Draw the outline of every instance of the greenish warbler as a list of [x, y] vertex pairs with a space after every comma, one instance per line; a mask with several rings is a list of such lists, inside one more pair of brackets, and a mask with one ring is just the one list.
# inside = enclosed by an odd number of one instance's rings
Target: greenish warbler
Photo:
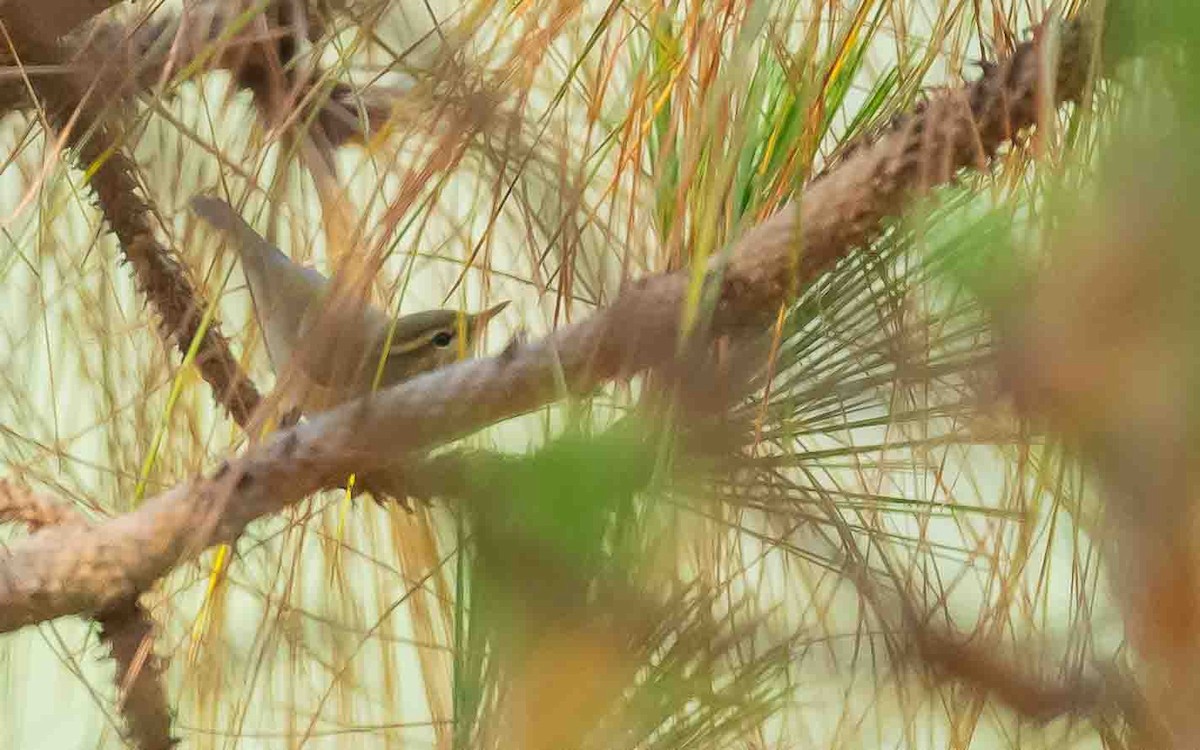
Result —
[[[507, 300], [479, 313], [463, 313], [453, 310], [431, 310], [401, 316], [395, 320], [369, 303], [353, 309], [352, 317], [334, 316], [332, 325], [318, 331], [318, 318], [331, 287], [331, 281], [313, 269], [299, 265], [251, 228], [229, 204], [214, 197], [198, 196], [191, 200], [192, 211], [231, 238], [239, 253], [271, 364], [277, 376], [294, 355], [311, 391], [304, 399], [304, 411], [327, 408], [370, 391], [374, 385], [386, 387], [452, 362], [470, 353], [486, 324], [508, 305]], [[322, 338], [328, 339], [329, 346], [319, 346]]]

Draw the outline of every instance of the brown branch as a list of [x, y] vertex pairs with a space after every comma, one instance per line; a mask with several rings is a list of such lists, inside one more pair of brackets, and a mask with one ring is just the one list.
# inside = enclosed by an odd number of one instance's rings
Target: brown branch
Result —
[[119, 694], [118, 704], [126, 722], [129, 734], [139, 750], [166, 750], [179, 743], [171, 734], [172, 716], [163, 687], [162, 664], [153, 651], [154, 625], [149, 613], [133, 598], [123, 604], [107, 609], [95, 618], [101, 626], [100, 640], [108, 646], [115, 664]]
[[51, 526], [74, 525], [84, 526], [88, 521], [77, 511], [69, 505], [57, 501], [6, 480], [0, 478], [0, 523], [20, 523], [26, 525], [30, 531], [36, 531]]
[[3, 0], [0, 4], [0, 16], [12, 34], [26, 38], [33, 38], [44, 44], [53, 43], [76, 27], [114, 4], [113, 0], [12, 0]]
[[[170, 734], [171, 720], [163, 687], [161, 665], [153, 653], [153, 620], [134, 597], [120, 605], [106, 610], [95, 617], [101, 627], [100, 640], [108, 645], [115, 661], [121, 711], [126, 720], [130, 737], [140, 750], [164, 750], [177, 744]], [[85, 530], [89, 525], [88, 519], [70, 505], [54, 500], [5, 480], [0, 480], [0, 523], [21, 522], [37, 533], [51, 527]]]
[[[514, 346], [498, 357], [467, 361], [414, 379], [286, 430], [221, 467], [214, 476], [172, 489], [148, 501], [137, 510], [86, 530], [50, 529], [0, 554], [0, 633], [62, 615], [100, 612], [138, 594], [177, 564], [211, 545], [232, 541], [256, 518], [278, 511], [349, 474], [384, 470], [405, 456], [555, 400], [566, 390], [583, 394], [603, 382], [669, 361], [675, 349], [689, 276], [678, 273], [649, 278], [621, 295], [613, 306], [536, 344]], [[744, 236], [723, 276], [713, 273], [713, 285], [719, 292], [711, 325], [713, 333], [734, 335], [762, 324], [799, 288], [854, 247], [868, 241], [886, 216], [898, 214], [906, 198], [952, 176], [956, 169], [980, 164], [1007, 140], [1035, 122], [1043, 58], [1037, 41], [1020, 46], [1013, 56], [963, 91], [941, 93], [813, 183], [799, 205], [792, 205]], [[1092, 25], [1077, 20], [1067, 26], [1057, 55], [1055, 102], [1079, 98], [1091, 64]]]
[[[141, 291], [159, 313], [163, 338], [173, 342], [185, 357], [194, 340], [200, 339], [194, 364], [212, 388], [216, 399], [239, 425], [246, 426], [261, 397], [243, 371], [215, 318], [205, 325], [204, 316], [208, 303], [192, 282], [185, 269], [156, 238], [153, 231], [154, 217], [150, 206], [139, 196], [135, 164], [121, 151], [121, 131], [110, 123], [99, 99], [103, 92], [93, 89], [80, 90], [70, 77], [47, 77], [34, 80], [38, 94], [44, 98], [49, 121], [64, 131], [82, 170], [91, 172], [91, 182], [100, 208], [119, 241], [127, 263], [131, 265]], [[54, 61], [56, 52], [30, 40], [21, 40], [32, 61]]]
[[[5, 16], [5, 22], [15, 29], [14, 36], [38, 42], [45, 50], [56, 48], [53, 65], [64, 72], [54, 76], [72, 78], [77, 89], [103, 91], [107, 102], [130, 101], [140, 92], [170, 83], [169, 95], [184, 74], [197, 75], [216, 69], [229, 70], [237, 87], [250, 91], [267, 126], [306, 124], [310, 119], [323, 144], [334, 147], [365, 138], [368, 131], [381, 126], [391, 114], [390, 96], [383, 92], [356, 92], [343, 82], [328, 83], [321, 92], [323, 74], [316, 65], [305, 65], [297, 52], [301, 35], [312, 39], [320, 28], [305, 18], [293, 18], [293, 3], [283, 0], [271, 3], [250, 22], [233, 30], [246, 8], [237, 3], [205, 0], [185, 4], [182, 13], [126, 22], [101, 19], [72, 34], [55, 47], [56, 40]], [[0, 80], [0, 111], [33, 107], [22, 79]]]
[[952, 677], [979, 688], [1023, 716], [1038, 722], [1045, 722], [1067, 714], [1085, 714], [1097, 711], [1103, 692], [1103, 681], [1099, 678], [1089, 679], [1081, 676], [1058, 681], [1050, 680], [1020, 669], [1003, 657], [996, 648], [951, 638], [928, 627], [913, 634], [916, 654], [940, 678]]
[[979, 690], [1024, 717], [1041, 724], [1068, 715], [1085, 717], [1095, 722], [1111, 722], [1115, 719], [1127, 726], [1140, 746], [1155, 748], [1173, 747], [1169, 732], [1147, 703], [1145, 696], [1130, 674], [1116, 664], [1098, 664], [1091, 675], [1080, 674], [1053, 680], [1036, 674], [1015, 664], [992, 645], [962, 640], [928, 626], [919, 626], [910, 634], [914, 656], [940, 680], [952, 679]]

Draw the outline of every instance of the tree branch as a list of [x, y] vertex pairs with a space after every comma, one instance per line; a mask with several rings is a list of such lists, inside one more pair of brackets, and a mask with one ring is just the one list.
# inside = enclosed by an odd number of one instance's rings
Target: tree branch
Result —
[[[388, 97], [357, 94], [345, 83], [332, 83], [325, 94], [316, 91], [322, 78], [315, 65], [303, 65], [297, 54], [300, 36], [315, 37], [318, 27], [306, 17], [296, 18], [294, 4], [285, 0], [273, 2], [247, 23], [242, 16], [246, 8], [237, 3], [202, 0], [186, 4], [178, 15], [159, 14], [130, 23], [102, 19], [65, 37], [61, 43], [50, 31], [65, 32], [59, 22], [49, 29], [23, 22], [22, 14], [6, 12], [4, 20], [12, 27], [14, 37], [36, 41], [43, 49], [55, 49], [53, 66], [66, 71], [53, 77], [74, 79], [76, 88], [102, 90], [108, 103], [128, 101], [142, 91], [167, 83], [178, 83], [180, 76], [224, 68], [231, 73], [237, 86], [251, 92], [266, 124], [307, 123], [310, 114], [325, 146], [335, 147], [364, 136], [391, 116]], [[0, 112], [34, 106], [22, 78], [0, 81]]]
[[20, 487], [7, 480], [0, 479], [0, 523], [22, 523], [31, 531], [37, 531], [50, 526], [71, 525], [86, 526], [87, 520], [71, 506], [51, 499], [24, 487]]
[[[109, 122], [101, 91], [94, 87], [80, 88], [74, 77], [49, 77], [35, 79], [36, 92], [45, 100], [48, 120], [64, 132], [69, 143], [75, 148], [80, 168], [91, 175], [90, 182], [103, 215], [118, 238], [126, 261], [132, 266], [140, 289], [161, 317], [162, 338], [173, 342], [185, 357], [195, 340], [200, 339], [194, 363], [214, 391], [215, 398], [239, 425], [246, 426], [261, 397], [243, 371], [217, 321], [204, 319], [208, 304], [174, 255], [155, 238], [154, 219], [150, 205], [139, 196], [135, 164], [116, 145], [121, 143], [118, 129]], [[57, 51], [32, 39], [20, 39], [17, 46], [32, 62], [52, 62], [57, 59]]]
[[130, 736], [140, 750], [166, 750], [179, 743], [171, 734], [172, 716], [163, 687], [162, 663], [154, 653], [154, 622], [149, 613], [134, 598], [123, 604], [106, 610], [95, 617], [101, 627], [100, 638], [108, 647], [115, 663], [119, 698], [118, 703]]
[[[101, 626], [100, 640], [109, 646], [115, 663], [121, 711], [125, 718], [131, 738], [141, 750], [165, 750], [176, 744], [170, 733], [171, 718], [162, 684], [161, 662], [153, 655], [153, 619], [134, 597], [118, 606], [97, 615], [96, 620]], [[51, 527], [83, 530], [89, 527], [88, 520], [72, 506], [51, 499], [5, 480], [0, 480], [0, 522], [22, 522], [35, 533]]]
[[[223, 465], [214, 476], [175, 488], [145, 502], [138, 510], [87, 529], [49, 529], [0, 553], [0, 633], [59, 616], [101, 612], [133, 597], [178, 564], [210, 546], [235, 540], [251, 521], [284, 508], [352, 473], [394, 469], [400, 457], [456, 438], [490, 424], [535, 409], [569, 392], [584, 393], [607, 381], [670, 361], [681, 333], [680, 317], [690, 278], [683, 272], [648, 278], [621, 295], [612, 306], [535, 344], [515, 345], [497, 357], [467, 361], [419, 377], [286, 430]], [[967, 88], [939, 93], [813, 182], [802, 198], [744, 236], [724, 273], [715, 266], [709, 278], [717, 298], [710, 324], [712, 334], [735, 336], [762, 325], [794, 292], [878, 230], [883, 218], [900, 212], [904, 200], [948, 179], [960, 168], [984, 165], [1000, 145], [1037, 121], [1044, 45], [1034, 39]], [[1079, 98], [1092, 65], [1093, 24], [1079, 20], [1066, 25], [1056, 57], [1055, 103]]]
[[1128, 672], [1115, 663], [1097, 665], [1092, 674], [1078, 674], [1049, 678], [1011, 661], [995, 643], [971, 642], [923, 623], [914, 627], [910, 633], [913, 659], [929, 670], [936, 680], [955, 680], [975, 688], [1029, 720], [1042, 723], [1069, 715], [1086, 717], [1095, 722], [1122, 721], [1138, 741], [1148, 748], [1168, 748], [1172, 746], [1169, 733], [1147, 704], [1145, 696]]

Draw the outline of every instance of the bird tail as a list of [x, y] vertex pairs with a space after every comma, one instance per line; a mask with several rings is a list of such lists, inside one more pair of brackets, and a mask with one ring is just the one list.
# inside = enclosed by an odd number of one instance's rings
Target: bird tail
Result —
[[209, 224], [230, 236], [238, 251], [260, 325], [265, 335], [269, 357], [276, 368], [288, 359], [299, 340], [302, 321], [308, 308], [321, 297], [329, 281], [316, 271], [296, 264], [289, 257], [259, 234], [225, 201], [211, 196], [195, 196], [190, 201], [191, 209]]
[[190, 202], [191, 208], [199, 216], [215, 228], [229, 235], [237, 241], [239, 253], [246, 264], [256, 266], [255, 271], [261, 272], [262, 267], [269, 261], [279, 261], [290, 263], [290, 259], [253, 229], [226, 201], [210, 196], [194, 196]]

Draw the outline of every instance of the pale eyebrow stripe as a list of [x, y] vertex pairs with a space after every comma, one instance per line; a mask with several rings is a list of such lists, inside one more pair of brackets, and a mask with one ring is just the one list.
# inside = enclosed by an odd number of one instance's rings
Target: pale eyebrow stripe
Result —
[[402, 354], [411, 352], [430, 343], [434, 337], [440, 333], [449, 332], [452, 336], [456, 336], [456, 330], [448, 328], [440, 328], [424, 333], [419, 337], [406, 343], [393, 343], [388, 352], [388, 356], [395, 354]]

